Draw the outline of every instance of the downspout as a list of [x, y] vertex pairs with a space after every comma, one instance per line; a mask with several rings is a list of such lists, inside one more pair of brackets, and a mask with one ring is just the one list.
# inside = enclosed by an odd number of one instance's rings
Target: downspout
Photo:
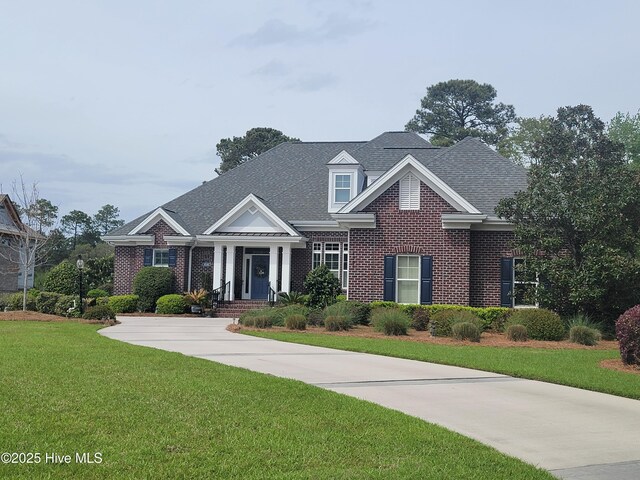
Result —
[[192, 256], [193, 250], [197, 245], [197, 238], [196, 238], [193, 245], [189, 248], [188, 268], [187, 291], [189, 292], [191, 291], [192, 277]]

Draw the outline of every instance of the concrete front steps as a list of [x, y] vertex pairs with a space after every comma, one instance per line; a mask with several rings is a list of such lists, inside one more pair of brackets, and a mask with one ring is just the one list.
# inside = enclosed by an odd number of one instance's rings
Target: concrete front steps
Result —
[[249, 310], [258, 309], [268, 306], [268, 302], [260, 300], [235, 300], [231, 302], [222, 304], [217, 307], [213, 316], [216, 318], [238, 318], [243, 313]]

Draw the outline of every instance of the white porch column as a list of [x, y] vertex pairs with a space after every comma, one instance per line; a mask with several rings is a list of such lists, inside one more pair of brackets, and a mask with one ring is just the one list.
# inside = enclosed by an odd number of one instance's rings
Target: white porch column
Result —
[[278, 245], [271, 245], [269, 251], [269, 281], [273, 290], [277, 292], [278, 265]]
[[282, 291], [286, 293], [290, 293], [291, 273], [291, 246], [292, 245], [288, 244], [283, 245], [282, 264], [282, 276], [281, 274], [282, 281]]
[[215, 289], [219, 288], [222, 284], [222, 268], [223, 248], [223, 244], [216, 242], [214, 244], [214, 250], [213, 273], [213, 288]]
[[228, 293], [228, 300], [233, 302], [234, 298], [235, 274], [235, 246], [227, 246], [226, 261], [226, 281], [229, 283], [230, 289]]

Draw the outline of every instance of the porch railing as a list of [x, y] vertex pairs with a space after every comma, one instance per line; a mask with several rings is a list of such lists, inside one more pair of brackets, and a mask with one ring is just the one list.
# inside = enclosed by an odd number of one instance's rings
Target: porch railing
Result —
[[214, 308], [219, 306], [230, 301], [230, 280], [228, 282], [222, 285], [218, 288], [212, 291], [212, 307]]
[[277, 300], [277, 295], [276, 291], [272, 288], [271, 283], [270, 281], [269, 283], [268, 302], [270, 306], [273, 306]]

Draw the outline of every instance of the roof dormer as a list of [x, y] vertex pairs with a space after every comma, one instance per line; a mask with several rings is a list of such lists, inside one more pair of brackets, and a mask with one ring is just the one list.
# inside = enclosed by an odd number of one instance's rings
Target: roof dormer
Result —
[[365, 178], [363, 169], [359, 162], [347, 152], [343, 150], [327, 164], [329, 169], [328, 190], [328, 212], [334, 213], [347, 204], [361, 192], [364, 186], [364, 182]]

